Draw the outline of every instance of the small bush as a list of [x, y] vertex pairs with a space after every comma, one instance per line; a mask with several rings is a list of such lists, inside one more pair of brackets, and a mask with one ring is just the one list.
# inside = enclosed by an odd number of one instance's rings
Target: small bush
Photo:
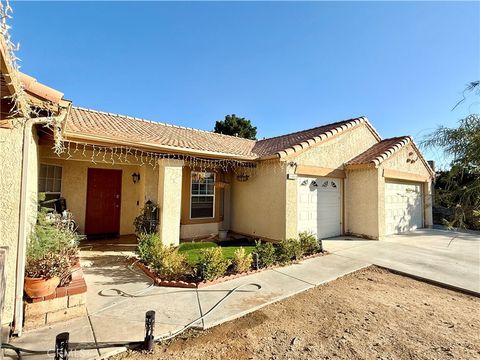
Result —
[[76, 249], [78, 241], [78, 235], [73, 231], [65, 227], [59, 217], [53, 214], [50, 214], [46, 208], [41, 208], [37, 214], [37, 222], [29, 238], [26, 255], [28, 259], [35, 260], [43, 259], [48, 255], [52, 253], [60, 253], [67, 249]]
[[68, 256], [62, 253], [52, 253], [47, 254], [41, 258], [31, 259], [27, 259], [25, 274], [26, 277], [37, 278], [44, 278], [48, 279], [54, 277], [59, 277], [63, 283], [66, 279], [66, 278], [70, 273], [71, 262]]
[[275, 248], [273, 244], [269, 242], [262, 242], [259, 240], [255, 242], [255, 248], [253, 252], [258, 258], [258, 267], [261, 268], [267, 267], [272, 265], [276, 262]]
[[[51, 210], [39, 205], [37, 216], [37, 221], [29, 237], [26, 252], [26, 258], [25, 277], [42, 278], [60, 277], [62, 285], [67, 284], [71, 278], [70, 268], [77, 262], [78, 256], [78, 252], [77, 245], [79, 238], [75, 231], [65, 224], [59, 214], [51, 213]], [[39, 203], [45, 200], [45, 196], [42, 192], [39, 196]]]
[[321, 247], [320, 242], [313, 233], [309, 232], [302, 232], [300, 233], [299, 234], [299, 238], [301, 246], [302, 249], [305, 255], [310, 255], [315, 254], [321, 251]]
[[183, 280], [190, 276], [191, 272], [191, 268], [187, 263], [185, 255], [179, 252], [178, 249], [172, 246], [164, 246], [160, 243], [153, 248], [152, 260], [150, 265], [155, 271], [160, 278], [167, 280]]
[[276, 249], [276, 259], [280, 264], [284, 264], [294, 260], [297, 260], [301, 258], [303, 254], [303, 250], [301, 246], [300, 241], [296, 239], [285, 239], [279, 243]]
[[198, 261], [196, 265], [196, 274], [200, 279], [205, 280], [213, 280], [219, 277], [224, 275], [227, 269], [230, 264], [230, 261], [224, 258], [221, 246], [220, 247], [208, 248], [200, 250], [200, 256]]
[[157, 247], [163, 247], [160, 237], [158, 233], [141, 233], [138, 237], [138, 243], [137, 252], [141, 260], [147, 264], [149, 264], [153, 261], [153, 257], [156, 250], [154, 249]]
[[244, 247], [239, 247], [241, 248], [236, 249], [233, 255], [232, 263], [233, 267], [233, 271], [237, 273], [248, 272], [251, 268], [252, 263], [253, 259], [251, 254], [246, 253]]

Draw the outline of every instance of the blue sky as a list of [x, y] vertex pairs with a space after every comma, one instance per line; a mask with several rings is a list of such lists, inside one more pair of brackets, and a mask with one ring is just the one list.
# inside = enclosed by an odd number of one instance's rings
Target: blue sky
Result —
[[[480, 3], [414, 2], [395, 3], [391, 2], [243, 2], [15, 2], [12, 35], [21, 46], [22, 71], [63, 92], [75, 105], [207, 130], [212, 130], [215, 122], [232, 113], [249, 118], [258, 128], [258, 137], [269, 137], [365, 114], [384, 138], [411, 133], [419, 141], [424, 134], [441, 124], [452, 126], [472, 108], [480, 109], [470, 101], [452, 112], [451, 108], [459, 99], [466, 83], [480, 78]], [[442, 161], [438, 154], [429, 151], [426, 156]]]

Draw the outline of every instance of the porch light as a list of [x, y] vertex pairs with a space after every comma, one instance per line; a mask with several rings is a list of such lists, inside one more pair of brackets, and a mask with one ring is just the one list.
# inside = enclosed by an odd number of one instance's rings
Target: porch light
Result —
[[140, 174], [138, 173], [133, 173], [132, 176], [133, 183], [137, 183], [140, 179]]

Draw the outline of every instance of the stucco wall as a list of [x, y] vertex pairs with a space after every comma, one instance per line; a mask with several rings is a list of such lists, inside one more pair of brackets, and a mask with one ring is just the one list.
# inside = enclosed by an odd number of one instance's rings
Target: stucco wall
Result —
[[193, 224], [181, 225], [180, 230], [180, 239], [192, 239], [199, 238], [211, 235], [217, 235], [222, 223], [215, 223]]
[[145, 181], [141, 182], [145, 185], [144, 202], [150, 200], [154, 202], [158, 203], [158, 167], [154, 169], [152, 166], [147, 166], [143, 165], [140, 169], [141, 178]]
[[369, 148], [373, 145], [378, 142], [372, 133], [364, 123], [361, 124], [327, 140], [324, 142], [314, 146], [296, 156], [292, 156], [291, 160], [302, 165], [309, 165], [335, 169], [343, 169], [343, 164]]
[[[382, 163], [379, 168], [382, 169], [390, 169], [395, 170], [421, 175], [426, 177], [430, 176], [430, 175], [426, 167], [422, 161], [418, 156], [415, 150], [411, 144], [407, 144], [406, 146], [389, 158]], [[406, 160], [415, 160], [413, 163]]]
[[38, 186], [39, 164], [39, 154], [38, 137], [36, 133], [36, 129], [33, 127], [32, 132], [30, 139], [29, 154], [27, 188], [27, 204], [26, 233], [29, 234], [35, 224], [37, 219], [38, 201]]
[[1, 195], [0, 198], [0, 245], [8, 248], [6, 263], [5, 273], [7, 277], [6, 282], [5, 306], [2, 319], [2, 324], [8, 324], [13, 320], [15, 284], [17, 245], [18, 228], [19, 218], [19, 211], [22, 159], [22, 142], [23, 136], [21, 126], [13, 129], [0, 129], [0, 161], [1, 165], [0, 188]]
[[242, 182], [238, 181], [235, 175], [232, 176], [232, 182], [230, 190], [231, 215], [231, 230], [236, 232], [265, 238], [275, 240], [280, 240], [285, 238], [285, 233], [286, 219], [285, 215], [286, 207], [286, 169], [283, 163], [276, 162], [274, 163], [262, 163], [257, 169], [255, 175], [250, 177], [248, 181]]
[[[309, 165], [324, 168], [339, 169], [343, 169], [346, 162], [363, 152], [378, 142], [375, 137], [365, 124], [361, 124], [342, 133], [318, 145], [308, 149], [296, 156], [292, 156], [289, 160], [293, 161], [298, 165]], [[298, 237], [297, 226], [297, 182], [292, 180], [287, 180], [286, 187], [286, 238]], [[343, 192], [345, 195], [349, 191], [348, 186], [345, 181]], [[287, 171], [294, 174], [294, 168], [288, 167]], [[343, 222], [346, 230], [347, 226], [344, 218]], [[347, 213], [344, 217], [347, 218]]]
[[379, 172], [373, 168], [372, 169], [347, 171], [347, 175], [345, 181], [345, 215], [346, 219], [345, 226], [345, 232], [349, 234], [363, 236], [369, 238], [378, 239], [379, 235], [379, 211], [380, 205], [379, 191], [382, 191], [383, 187], [379, 185], [380, 179]]
[[95, 164], [91, 161], [91, 152], [86, 150], [86, 158], [79, 153], [68, 160], [64, 159], [65, 154], [60, 158], [53, 154], [49, 146], [40, 146], [40, 163], [57, 165], [62, 166], [62, 195], [66, 200], [68, 209], [72, 212], [80, 233], [84, 233], [85, 227], [86, 201], [88, 168], [101, 168], [122, 170], [122, 187], [121, 200], [120, 233], [122, 235], [135, 233], [133, 223], [135, 218], [143, 207], [145, 195], [145, 182], [146, 176], [141, 176], [140, 181], [134, 184], [132, 180], [132, 173], [141, 171], [139, 165], [131, 165], [111, 164], [99, 162]]
[[160, 166], [158, 172], [158, 201], [160, 209], [160, 224], [159, 231], [163, 244], [179, 245], [180, 236], [181, 203], [182, 195], [182, 187], [183, 161], [168, 160], [170, 161], [160, 161]]
[[[1, 321], [2, 325], [13, 322], [15, 291], [16, 269], [20, 203], [22, 164], [23, 132], [23, 127], [18, 124], [14, 129], [0, 129], [0, 161], [2, 169], [0, 179], [0, 246], [8, 248], [5, 267], [6, 281], [4, 312]], [[38, 172], [37, 163], [37, 139], [34, 128], [28, 130], [29, 145], [29, 160], [27, 190], [26, 217], [26, 231], [27, 237], [36, 221]], [[24, 238], [25, 244], [28, 238]]]
[[[427, 168], [415, 150], [412, 144], [409, 144], [403, 148], [381, 164], [379, 167], [379, 173], [384, 175], [384, 170], [395, 170], [404, 173], [419, 175], [426, 178], [430, 178], [430, 174]], [[432, 184], [431, 180], [423, 181], [422, 192], [423, 190], [423, 217], [424, 225], [428, 227], [433, 225], [432, 204]], [[379, 209], [379, 216], [381, 220], [379, 224], [379, 234], [382, 239], [385, 235], [385, 202], [384, 198], [385, 182], [385, 177], [381, 175], [379, 186], [379, 196], [381, 205]], [[406, 180], [401, 178], [402, 174], [399, 174], [400, 180]], [[390, 177], [390, 179], [395, 179], [395, 177]]]

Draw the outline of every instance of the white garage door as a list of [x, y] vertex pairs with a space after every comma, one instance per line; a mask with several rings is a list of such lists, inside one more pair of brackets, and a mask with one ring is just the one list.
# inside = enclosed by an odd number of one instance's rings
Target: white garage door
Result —
[[298, 221], [297, 226], [299, 232], [308, 231], [316, 234], [318, 238], [326, 238], [339, 235], [341, 234], [341, 187], [342, 183], [340, 179], [317, 177], [298, 177]]
[[386, 234], [393, 234], [411, 231], [422, 227], [423, 222], [422, 183], [407, 183], [390, 181], [385, 183], [385, 210]]

